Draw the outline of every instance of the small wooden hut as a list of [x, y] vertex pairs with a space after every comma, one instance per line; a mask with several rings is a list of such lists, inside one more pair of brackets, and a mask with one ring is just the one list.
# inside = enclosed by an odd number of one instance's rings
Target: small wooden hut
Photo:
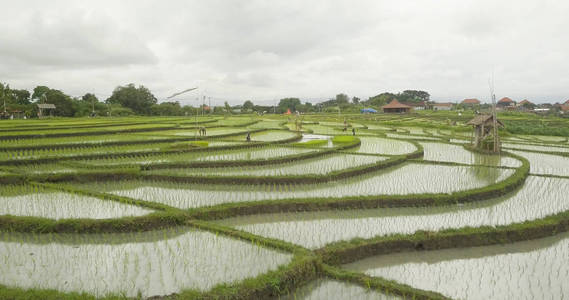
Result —
[[382, 107], [384, 113], [407, 113], [411, 111], [412, 107], [411, 106], [400, 103], [398, 100], [394, 99], [388, 104]]
[[[482, 114], [478, 115], [465, 124], [474, 126], [474, 138], [473, 145], [477, 148], [481, 148], [482, 143], [488, 136], [493, 135], [494, 123], [493, 116], [489, 114]], [[498, 128], [504, 127], [504, 124], [500, 121], [498, 119], [496, 123]]]
[[38, 117], [41, 118], [45, 116], [45, 111], [47, 111], [51, 114], [56, 107], [54, 104], [46, 103], [42, 103], [44, 104], [37, 104], [38, 108]]

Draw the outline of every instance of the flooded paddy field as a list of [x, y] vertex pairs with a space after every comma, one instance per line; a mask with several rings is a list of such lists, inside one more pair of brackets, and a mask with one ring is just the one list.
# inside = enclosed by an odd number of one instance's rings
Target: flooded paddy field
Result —
[[[184, 299], [436, 299], [443, 297], [462, 299], [503, 299], [524, 298], [561, 299], [569, 294], [565, 282], [569, 280], [567, 233], [569, 206], [569, 165], [567, 137], [508, 133], [503, 140], [504, 153], [495, 155], [471, 150], [472, 128], [465, 125], [473, 115], [459, 116], [446, 112], [435, 113], [362, 115], [342, 114], [275, 115], [229, 115], [63, 120], [38, 120], [26, 125], [21, 119], [0, 123], [0, 298], [124, 298], [177, 297]], [[443, 244], [445, 249], [424, 251], [411, 241], [418, 239]], [[470, 241], [485, 241], [484, 247], [462, 247]], [[520, 122], [519, 116], [505, 117], [507, 122]], [[485, 239], [481, 234], [497, 235], [496, 239]]]

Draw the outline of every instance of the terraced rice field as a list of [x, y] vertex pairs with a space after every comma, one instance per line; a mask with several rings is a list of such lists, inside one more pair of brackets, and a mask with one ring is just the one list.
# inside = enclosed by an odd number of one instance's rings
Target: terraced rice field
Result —
[[569, 176], [569, 157], [564, 157], [556, 155], [541, 153], [528, 152], [524, 151], [511, 150], [509, 151], [513, 153], [523, 157], [529, 160], [530, 164], [530, 171], [535, 174], [548, 175]]
[[344, 266], [345, 268], [364, 272], [373, 276], [380, 276], [384, 278], [394, 280], [428, 290], [434, 290], [457, 299], [520, 299], [529, 297], [536, 299], [556, 299], [569, 293], [569, 286], [565, 283], [569, 281], [569, 234], [532, 241], [527, 241], [504, 245], [497, 245], [464, 249], [456, 249], [398, 254], [368, 258], [358, 262]]
[[154, 174], [172, 175], [205, 176], [272, 176], [303, 175], [308, 174], [321, 175], [346, 169], [359, 167], [367, 165], [372, 165], [378, 162], [386, 160], [388, 157], [362, 155], [344, 154], [335, 154], [312, 159], [298, 160], [297, 162], [293, 162], [268, 166], [234, 167], [212, 168], [182, 168], [162, 170], [155, 170], [148, 172]]
[[[435, 231], [452, 228], [506, 225], [539, 219], [543, 217], [565, 211], [569, 209], [569, 202], [562, 193], [569, 182], [569, 179], [533, 177], [527, 179], [526, 185], [514, 193], [485, 202], [479, 202], [471, 204], [421, 208], [398, 208], [367, 210], [349, 210], [345, 211], [292, 213], [248, 216], [224, 220], [223, 223], [256, 234], [284, 240], [313, 249], [322, 247], [329, 243], [356, 238], [370, 238], [376, 236], [385, 236], [393, 234], [409, 234], [420, 230]], [[541, 201], [534, 201], [539, 197]]]
[[[287, 184], [239, 185], [232, 186], [216, 185], [200, 185], [178, 184], [155, 182], [111, 182], [99, 184], [90, 184], [86, 187], [120, 196], [147, 201], [154, 201], [180, 208], [186, 208], [208, 206], [224, 203], [232, 203], [254, 201], [309, 198], [378, 196], [383, 195], [399, 195], [429, 193], [430, 194], [449, 193], [478, 188], [499, 182], [513, 174], [513, 170], [478, 167], [459, 167], [432, 165], [410, 164], [385, 172], [372, 173], [368, 175], [335, 182], [319, 184]], [[439, 174], [436, 178], [428, 175], [434, 173]]]
[[151, 213], [154, 211], [144, 208], [111, 201], [107, 201], [97, 198], [73, 194], [47, 190], [25, 185], [21, 186], [8, 186], [0, 188], [0, 215], [29, 216], [57, 219], [86, 218], [97, 219], [119, 218], [126, 216], [139, 216]]
[[[0, 121], [0, 299], [132, 298], [203, 299], [506, 299], [524, 298], [563, 299], [569, 295], [569, 244], [569, 173], [566, 137], [508, 135], [500, 155], [482, 154], [469, 147], [471, 134], [463, 119], [451, 126], [449, 120], [431, 115], [326, 115], [284, 116], [280, 115], [129, 119]], [[207, 136], [196, 134], [196, 127], [207, 127]], [[343, 133], [344, 117], [351, 128]], [[294, 131], [300, 121], [303, 131]], [[252, 141], [245, 141], [250, 132]]]
[[492, 155], [478, 153], [467, 150], [462, 146], [440, 143], [420, 142], [424, 149], [424, 159], [427, 160], [468, 164], [513, 167], [520, 167], [522, 162], [514, 158], [506, 156]]
[[[110, 234], [100, 235], [79, 241], [73, 234], [65, 236], [55, 242], [48, 240], [35, 241], [33, 237], [12, 237], [8, 232], [0, 237], [0, 271], [3, 275], [0, 279], [0, 284], [26, 288], [40, 287], [69, 292], [85, 292], [97, 296], [102, 296], [113, 293], [120, 293], [128, 297], [162, 295], [177, 293], [184, 289], [208, 290], [218, 283], [235, 281], [267, 272], [289, 262], [292, 255], [258, 247], [252, 244], [189, 228], [178, 228], [174, 230], [133, 234], [121, 239]], [[16, 241], [21, 239], [30, 240], [24, 243]]]
[[341, 281], [318, 279], [293, 292], [289, 295], [281, 299], [286, 300], [294, 300], [299, 299], [308, 300], [331, 299], [350, 299], [373, 300], [388, 300], [401, 299], [400, 297], [393, 295], [388, 295], [353, 284]]
[[[264, 160], [286, 156], [296, 155], [311, 152], [318, 151], [313, 149], [309, 149], [286, 147], [258, 147], [260, 148], [230, 150], [210, 152], [203, 151], [185, 152], [161, 153], [159, 152], [154, 155], [150, 155], [132, 156], [130, 152], [128, 157], [121, 158], [109, 158], [86, 160], [78, 160], [77, 163], [82, 164], [96, 166], [107, 166], [131, 164], [139, 164], [137, 165], [156, 163], [182, 163], [204, 161], [224, 161], [247, 160]], [[228, 144], [233, 146], [233, 143]]]
[[407, 154], [417, 150], [416, 146], [408, 142], [391, 139], [387, 139], [378, 137], [366, 137], [368, 136], [359, 138], [362, 144], [353, 151], [357, 153], [377, 154], [392, 155], [396, 155]]

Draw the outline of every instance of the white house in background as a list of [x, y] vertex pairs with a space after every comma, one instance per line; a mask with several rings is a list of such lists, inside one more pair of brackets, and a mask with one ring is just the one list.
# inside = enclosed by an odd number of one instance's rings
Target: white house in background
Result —
[[432, 107], [434, 111], [444, 110], [446, 111], [451, 110], [454, 104], [452, 103], [434, 103], [433, 102]]

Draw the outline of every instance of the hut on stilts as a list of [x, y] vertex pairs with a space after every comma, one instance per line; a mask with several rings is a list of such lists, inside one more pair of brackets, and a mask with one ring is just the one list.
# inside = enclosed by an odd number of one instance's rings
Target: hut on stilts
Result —
[[496, 152], [500, 152], [500, 143], [499, 138], [497, 133], [498, 131], [497, 129], [505, 126], [502, 122], [498, 120], [494, 120], [493, 115], [487, 114], [480, 114], [465, 124], [472, 125], [474, 129], [474, 137], [472, 143], [474, 147], [480, 149], [488, 151]]

